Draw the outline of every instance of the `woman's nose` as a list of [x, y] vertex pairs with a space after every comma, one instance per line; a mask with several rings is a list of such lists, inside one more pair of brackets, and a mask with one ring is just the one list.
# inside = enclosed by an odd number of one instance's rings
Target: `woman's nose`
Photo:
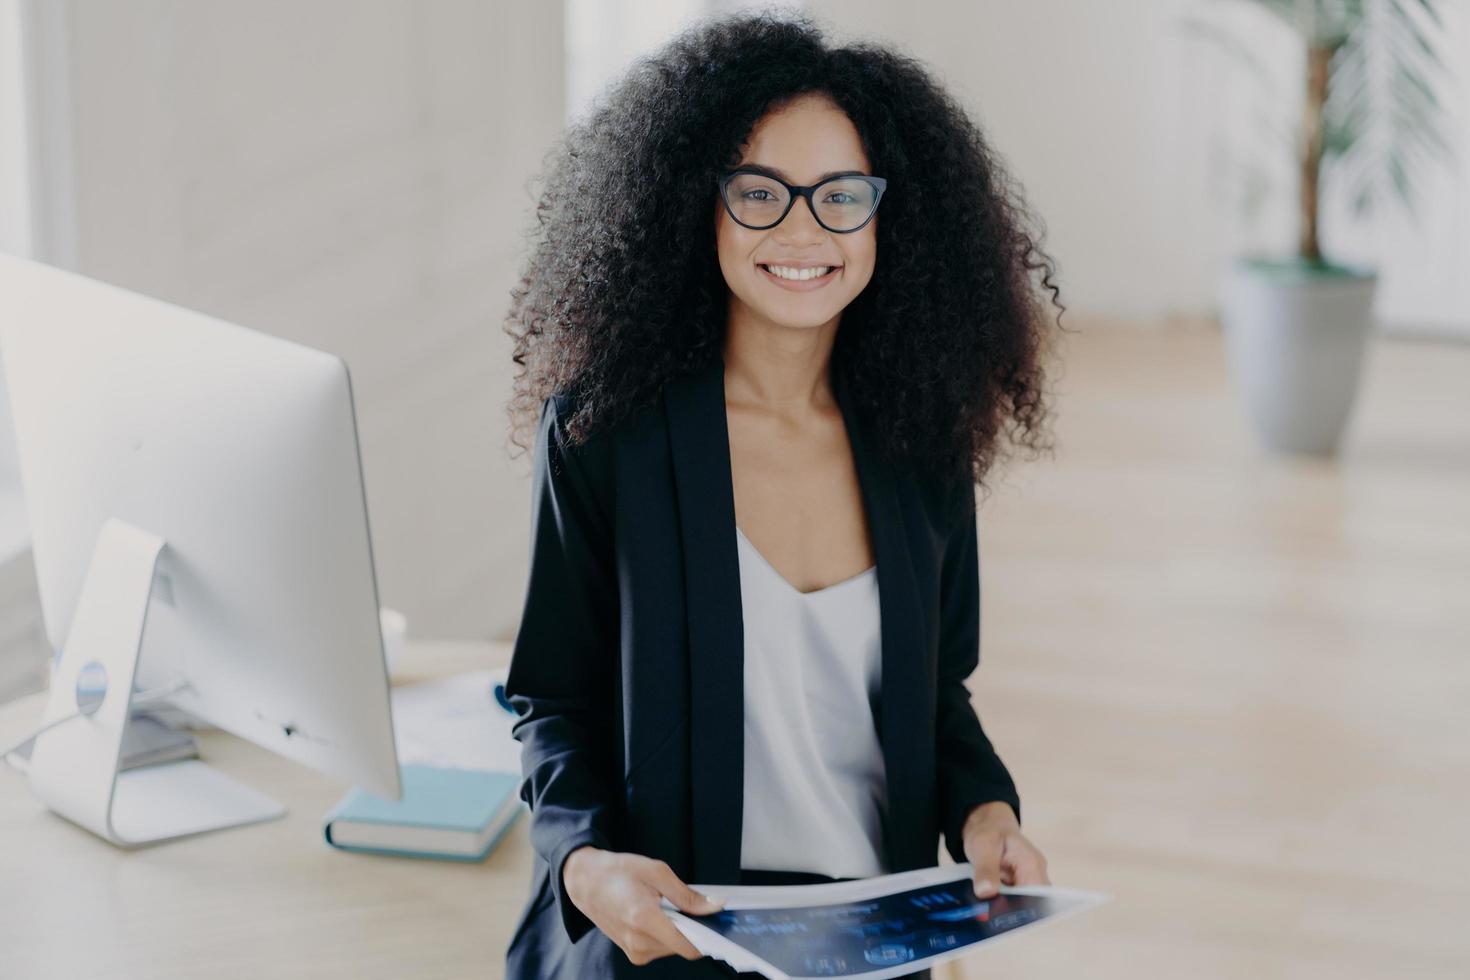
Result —
[[816, 219], [809, 200], [804, 198], [795, 203], [784, 219], [775, 230], [779, 241], [818, 241], [827, 233]]

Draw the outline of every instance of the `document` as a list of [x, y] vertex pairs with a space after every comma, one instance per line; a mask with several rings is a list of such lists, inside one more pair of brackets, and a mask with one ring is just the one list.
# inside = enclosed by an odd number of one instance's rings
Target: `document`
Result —
[[474, 670], [435, 680], [394, 688], [391, 694], [396, 743], [400, 764], [521, 773], [520, 744], [510, 733], [517, 716], [502, 705], [495, 695], [496, 685], [505, 683], [507, 668]]
[[1094, 907], [1111, 899], [1111, 895], [1049, 886], [1001, 888], [999, 895], [983, 900], [973, 894], [973, 868], [969, 862], [845, 882], [799, 886], [754, 886], [690, 885], [696, 891], [726, 898], [724, 908], [710, 915], [692, 916], [679, 911], [665, 898], [664, 911], [696, 948], [738, 970], [758, 972], [772, 980], [844, 977], [884, 980], [973, 953], [999, 940]]

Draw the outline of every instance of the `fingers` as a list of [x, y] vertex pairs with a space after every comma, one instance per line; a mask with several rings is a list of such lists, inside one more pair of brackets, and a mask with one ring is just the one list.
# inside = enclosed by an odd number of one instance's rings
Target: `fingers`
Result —
[[654, 861], [650, 868], [649, 883], [681, 910], [694, 915], [706, 915], [718, 910], [724, 903], [701, 894], [691, 889], [675, 874], [667, 863], [662, 861]]
[[1020, 831], [1016, 825], [998, 826], [983, 820], [976, 821], [978, 826], [967, 830], [963, 848], [974, 869], [974, 891], [978, 897], [987, 898], [997, 894], [1001, 884], [1008, 886], [1050, 886], [1045, 857]]
[[632, 963], [639, 965], [673, 954], [689, 960], [701, 959], [703, 955], [683, 934], [665, 912], [659, 902], [660, 896], [665, 897], [682, 911], [695, 915], [709, 914], [719, 909], [723, 903], [696, 892], [679, 879], [666, 862], [651, 860], [644, 865], [639, 879], [649, 888], [648, 901], [640, 903], [630, 912], [626, 939], [620, 944]]
[[644, 900], [629, 908], [622, 917], [622, 927], [617, 935], [610, 935], [632, 963], [639, 966], [674, 953], [689, 960], [699, 959], [702, 955], [678, 929], [658, 902], [658, 896], [650, 891]]
[[997, 831], [981, 831], [969, 835], [965, 842], [965, 852], [974, 868], [973, 887], [977, 897], [988, 898], [997, 894], [1001, 880], [1001, 860], [1004, 847], [1004, 837]]
[[1018, 833], [1006, 837], [1002, 861], [1002, 865], [1012, 879], [1014, 884], [1019, 886], [1050, 885], [1045, 858], [1038, 849]]
[[1050, 881], [1047, 875], [1045, 861], [1037, 851], [1023, 848], [1016, 856], [1011, 866], [1011, 872], [1014, 879], [1014, 884], [1020, 886], [1049, 885]]
[[644, 928], [647, 935], [659, 948], [656, 955], [661, 956], [672, 953], [691, 960], [698, 959], [703, 955], [682, 933], [661, 907], [653, 906]]

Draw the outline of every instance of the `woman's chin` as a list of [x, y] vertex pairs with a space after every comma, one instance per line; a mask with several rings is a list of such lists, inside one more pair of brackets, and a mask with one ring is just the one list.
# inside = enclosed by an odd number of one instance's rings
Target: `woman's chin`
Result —
[[827, 315], [810, 317], [804, 316], [793, 316], [791, 310], [771, 311], [767, 318], [771, 323], [779, 328], [804, 331], [818, 329], [832, 321], [833, 315]]

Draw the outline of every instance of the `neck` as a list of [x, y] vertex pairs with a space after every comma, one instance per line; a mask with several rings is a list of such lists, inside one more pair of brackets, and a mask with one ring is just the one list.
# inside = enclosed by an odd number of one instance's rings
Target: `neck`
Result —
[[830, 380], [829, 366], [840, 315], [823, 324], [811, 327], [792, 327], [774, 323], [732, 302], [723, 344], [727, 401], [759, 408], [775, 414], [793, 416], [814, 409], [830, 408], [834, 401]]

